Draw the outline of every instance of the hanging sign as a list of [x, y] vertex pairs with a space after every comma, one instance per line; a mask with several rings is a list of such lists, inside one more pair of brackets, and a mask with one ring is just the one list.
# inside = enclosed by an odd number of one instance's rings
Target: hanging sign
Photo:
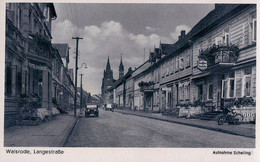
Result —
[[197, 64], [198, 69], [202, 70], [206, 70], [207, 68], [207, 61], [203, 60], [199, 60], [201, 61], [198, 61], [198, 66]]

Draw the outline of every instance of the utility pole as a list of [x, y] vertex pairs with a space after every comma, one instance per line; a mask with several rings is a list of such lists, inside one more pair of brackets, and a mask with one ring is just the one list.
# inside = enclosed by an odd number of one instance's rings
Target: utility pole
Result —
[[75, 73], [75, 89], [74, 104], [74, 117], [76, 117], [77, 102], [77, 77], [78, 63], [78, 43], [79, 39], [84, 39], [82, 38], [76, 37], [72, 37], [72, 39], [76, 39], [76, 58]]
[[81, 112], [82, 108], [82, 94], [83, 96], [82, 91], [82, 76], [85, 74], [80, 74], [81, 78], [81, 94], [80, 98], [81, 96], [80, 101], [80, 112], [83, 113]]

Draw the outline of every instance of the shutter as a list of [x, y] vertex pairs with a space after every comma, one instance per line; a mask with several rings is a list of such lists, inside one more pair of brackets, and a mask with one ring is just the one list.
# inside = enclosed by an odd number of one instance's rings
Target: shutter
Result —
[[235, 86], [236, 90], [236, 95], [235, 93], [236, 97], [241, 97], [242, 95], [242, 77], [238, 77], [237, 79], [236, 77], [236, 88]]

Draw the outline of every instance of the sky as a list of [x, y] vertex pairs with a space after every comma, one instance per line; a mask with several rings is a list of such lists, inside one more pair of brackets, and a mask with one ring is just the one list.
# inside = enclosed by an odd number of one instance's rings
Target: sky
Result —
[[[186, 30], [186, 34], [200, 20], [215, 8], [213, 4], [118, 4], [62, 3], [56, 3], [54, 4], [57, 15], [57, 19], [53, 20], [52, 31], [52, 43], [68, 43], [71, 48], [70, 53], [70, 60], [69, 67], [75, 69], [75, 62], [76, 40], [71, 37], [78, 37], [84, 38], [79, 41], [79, 61], [78, 65], [80, 68], [83, 63], [87, 64], [87, 69], [83, 68], [78, 69], [78, 74], [84, 74], [82, 78], [83, 88], [92, 94], [100, 94], [103, 75], [104, 70], [106, 66], [108, 55], [109, 57], [112, 70], [114, 75], [114, 79], [118, 79], [120, 59], [122, 54], [125, 74], [130, 66], [133, 70], [149, 58], [149, 51], [153, 51], [154, 47], [158, 47], [160, 42], [165, 43], [176, 43], [181, 30]], [[78, 77], [78, 86], [80, 86], [80, 77]]]

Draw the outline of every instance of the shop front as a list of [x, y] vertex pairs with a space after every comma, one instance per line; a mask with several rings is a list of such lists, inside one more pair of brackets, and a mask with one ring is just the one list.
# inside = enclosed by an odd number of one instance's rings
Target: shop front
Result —
[[51, 109], [52, 107], [52, 94], [51, 96], [52, 89], [52, 85], [51, 87], [52, 82], [52, 78], [51, 69], [49, 68], [45, 65], [41, 63], [31, 62], [29, 62], [29, 94], [32, 95], [36, 96], [39, 98], [40, 104], [41, 107]]

